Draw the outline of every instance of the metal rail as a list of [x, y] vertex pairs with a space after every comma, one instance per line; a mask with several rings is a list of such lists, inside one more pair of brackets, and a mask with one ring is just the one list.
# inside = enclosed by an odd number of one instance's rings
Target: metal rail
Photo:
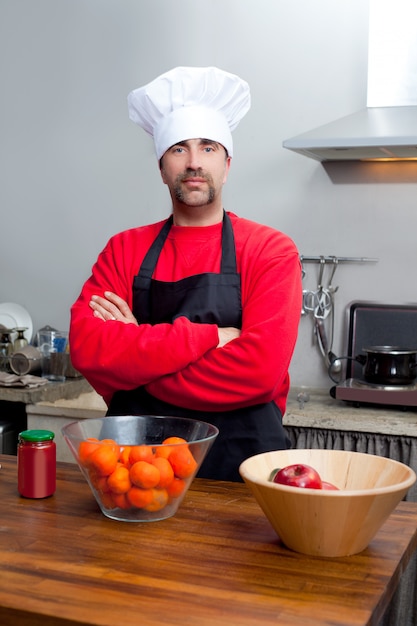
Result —
[[350, 257], [328, 256], [310, 256], [300, 255], [301, 262], [322, 263], [374, 263], [378, 262], [379, 258], [359, 257]]

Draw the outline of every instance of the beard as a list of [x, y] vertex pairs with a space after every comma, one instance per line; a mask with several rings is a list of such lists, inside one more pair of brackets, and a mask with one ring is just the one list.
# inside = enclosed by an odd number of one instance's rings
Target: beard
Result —
[[[177, 201], [189, 206], [202, 206], [213, 203], [215, 199], [216, 193], [212, 177], [208, 174], [204, 174], [201, 170], [187, 170], [176, 178], [172, 191], [174, 196]], [[194, 177], [203, 178], [208, 187], [205, 191], [197, 190], [188, 190], [182, 187], [182, 183], [186, 180]]]

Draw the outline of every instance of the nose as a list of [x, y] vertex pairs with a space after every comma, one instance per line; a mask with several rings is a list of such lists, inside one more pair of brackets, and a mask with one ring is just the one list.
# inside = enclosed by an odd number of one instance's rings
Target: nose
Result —
[[193, 144], [189, 146], [187, 153], [187, 158], [186, 165], [187, 169], [193, 170], [197, 170], [201, 169], [202, 165], [201, 158], [201, 149], [198, 148], [200, 147]]

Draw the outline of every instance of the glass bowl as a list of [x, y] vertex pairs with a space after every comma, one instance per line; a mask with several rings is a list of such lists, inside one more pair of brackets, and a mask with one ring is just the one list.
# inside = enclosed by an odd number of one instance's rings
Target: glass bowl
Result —
[[155, 521], [169, 518], [175, 514], [200, 467], [219, 432], [215, 426], [205, 422], [187, 418], [159, 416], [110, 416], [101, 418], [80, 420], [64, 426], [61, 431], [103, 514], [114, 520], [136, 522]]

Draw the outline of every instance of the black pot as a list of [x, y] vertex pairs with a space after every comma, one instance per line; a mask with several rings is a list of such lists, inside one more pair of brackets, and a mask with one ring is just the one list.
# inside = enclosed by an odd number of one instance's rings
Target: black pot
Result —
[[408, 350], [402, 349], [397, 346], [372, 346], [374, 347], [364, 348], [365, 355], [359, 355], [355, 357], [356, 361], [364, 365], [363, 374], [366, 381], [370, 383], [382, 385], [407, 385], [413, 383], [417, 376], [417, 350]]

